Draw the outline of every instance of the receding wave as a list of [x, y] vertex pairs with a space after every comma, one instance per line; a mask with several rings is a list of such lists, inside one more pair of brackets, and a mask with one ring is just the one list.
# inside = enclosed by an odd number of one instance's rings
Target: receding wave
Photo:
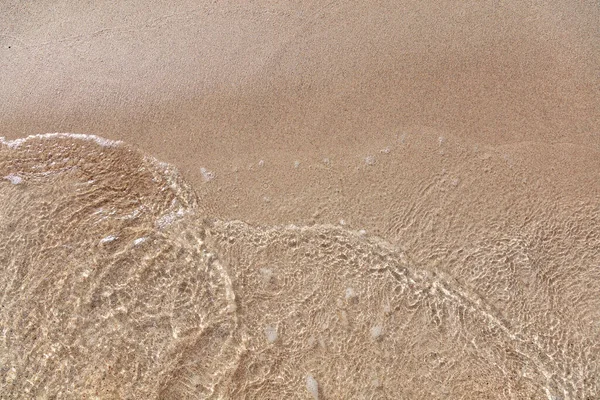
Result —
[[214, 398], [354, 398], [377, 399], [520, 398], [576, 399], [596, 393], [598, 364], [592, 337], [579, 338], [559, 323], [552, 322], [552, 334], [530, 328], [521, 316], [504, 315], [473, 289], [432, 268], [417, 265], [398, 247], [382, 239], [330, 225], [254, 227], [242, 222], [211, 220], [191, 189], [172, 168], [123, 143], [86, 135], [54, 134], [0, 142], [0, 296], [0, 395], [9, 398], [195, 399]]

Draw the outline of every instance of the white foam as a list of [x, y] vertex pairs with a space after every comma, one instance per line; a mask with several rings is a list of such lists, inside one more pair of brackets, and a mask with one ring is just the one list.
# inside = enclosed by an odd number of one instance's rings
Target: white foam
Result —
[[378, 325], [371, 328], [370, 332], [372, 339], [376, 340], [380, 339], [383, 334], [383, 327], [380, 325]]
[[258, 163], [258, 165], [259, 167], [263, 167], [264, 165], [264, 160], [260, 160]]
[[123, 142], [103, 138], [95, 135], [74, 133], [47, 133], [45, 134], [37, 134], [28, 136], [24, 138], [20, 138], [12, 140], [7, 140], [3, 137], [0, 137], [0, 142], [10, 148], [18, 148], [29, 140], [42, 139], [46, 139], [65, 138], [81, 140], [92, 141], [103, 147], [115, 147], [123, 144]]
[[300, 163], [299, 161], [295, 161], [294, 164], [294, 168], [299, 168], [300, 164]]
[[12, 184], [17, 185], [21, 183], [22, 183], [23, 179], [19, 176], [11, 173], [3, 178], [11, 182]]
[[135, 246], [137, 246], [145, 242], [148, 238], [149, 237], [142, 237], [135, 239], [133, 242]]
[[204, 180], [207, 182], [215, 178], [215, 174], [212, 172], [203, 167], [201, 167], [200, 170]]
[[278, 336], [277, 328], [269, 325], [264, 328], [264, 332], [268, 342], [272, 343], [276, 341]]
[[345, 292], [345, 296], [346, 300], [349, 300], [355, 298], [357, 295], [355, 291], [352, 287], [348, 287]]
[[374, 156], [370, 155], [370, 156], [365, 157], [365, 163], [370, 166], [374, 165], [376, 161]]
[[100, 243], [108, 243], [116, 240], [119, 237], [112, 235], [108, 235], [100, 240]]
[[273, 273], [272, 269], [268, 268], [261, 268], [260, 271], [262, 279], [264, 284], [266, 284], [270, 283], [273, 277]]
[[318, 383], [314, 377], [310, 374], [308, 374], [306, 380], [306, 386], [308, 391], [312, 396], [315, 400], [318, 400], [319, 396]]
[[159, 218], [156, 220], [156, 224], [158, 228], [163, 229], [167, 227], [173, 223], [176, 219], [176, 215], [174, 213], [171, 213], [164, 215]]

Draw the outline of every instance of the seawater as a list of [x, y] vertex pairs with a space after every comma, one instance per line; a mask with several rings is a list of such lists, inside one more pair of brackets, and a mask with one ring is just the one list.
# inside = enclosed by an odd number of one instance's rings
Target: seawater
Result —
[[471, 286], [429, 266], [419, 265], [395, 243], [337, 226], [252, 226], [240, 221], [221, 221], [208, 215], [195, 192], [171, 165], [162, 163], [124, 143], [88, 135], [50, 134], [0, 142], [0, 398], [72, 399], [339, 398], [389, 399], [510, 398], [574, 399], [597, 393], [598, 354], [594, 353], [593, 337], [578, 337], [558, 320], [550, 333], [540, 313], [507, 315]]

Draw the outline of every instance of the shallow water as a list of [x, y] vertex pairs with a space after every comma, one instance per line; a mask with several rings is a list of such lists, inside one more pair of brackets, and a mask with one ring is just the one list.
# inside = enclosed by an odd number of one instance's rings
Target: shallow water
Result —
[[123, 143], [82, 135], [54, 134], [1, 142], [0, 149], [0, 294], [0, 393], [7, 398], [228, 398], [503, 399], [590, 399], [598, 397], [600, 369], [600, 270], [597, 204], [580, 204], [534, 212], [517, 232], [491, 226], [465, 245], [441, 247], [417, 232], [426, 231], [429, 212], [417, 205], [384, 209], [388, 222], [384, 238], [341, 226], [317, 224], [306, 226], [255, 226], [242, 222], [215, 219], [175, 169]]

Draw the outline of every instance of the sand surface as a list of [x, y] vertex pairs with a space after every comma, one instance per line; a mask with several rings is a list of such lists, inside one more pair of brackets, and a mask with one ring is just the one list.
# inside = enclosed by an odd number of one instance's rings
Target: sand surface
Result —
[[[395, 173], [400, 174], [385, 192], [387, 196], [415, 192], [409, 181], [456, 165], [460, 156], [448, 150], [446, 166], [436, 152], [440, 136], [467, 148], [496, 149], [498, 153], [519, 152], [526, 170], [536, 170], [566, 191], [593, 172], [600, 142], [598, 131], [600, 115], [600, 9], [595, 1], [567, 5], [560, 2], [377, 2], [373, 3], [269, 2], [152, 3], [128, 2], [90, 6], [69, 2], [4, 3], [0, 15], [0, 94], [1, 136], [12, 138], [47, 132], [69, 132], [94, 134], [131, 143], [164, 161], [174, 163], [215, 209], [214, 216], [263, 223], [306, 222], [319, 208], [322, 222], [361, 218], [369, 210], [361, 205], [359, 193], [385, 178], [352, 178], [364, 158], [386, 148], [397, 149], [398, 139], [406, 136], [409, 156]], [[220, 178], [205, 186], [201, 167], [213, 172]], [[322, 159], [329, 159], [335, 172], [321, 167]], [[364, 227], [382, 229], [381, 221]], [[388, 210], [392, 205], [384, 201], [377, 206]], [[270, 197], [271, 205], [264, 206], [263, 197]], [[254, 170], [262, 159], [265, 169]], [[554, 153], [569, 160], [566, 166]]]
[[[345, 2], [287, 1], [141, 2], [93, 3], [66, 1], [4, 2], [0, 6], [0, 136], [4, 137], [0, 154], [3, 244], [0, 253], [5, 281], [0, 332], [15, 331], [13, 339], [1, 339], [0, 397], [79, 398], [81, 394], [105, 398], [311, 398], [317, 381], [319, 398], [594, 399], [600, 395], [600, 61], [600, 7], [597, 2], [399, 1]], [[160, 283], [200, 311], [193, 317], [183, 313], [145, 335], [151, 323], [135, 313], [95, 335], [93, 322], [119, 308], [109, 301], [65, 331], [19, 291], [56, 305], [66, 316], [90, 312], [69, 303], [98, 301], [114, 282], [98, 277], [94, 290], [79, 281], [81, 264], [60, 264], [66, 256], [107, 266], [130, 265], [132, 277], [156, 264], [143, 256], [156, 250], [180, 273], [178, 280]], [[109, 341], [113, 334], [148, 340], [148, 354], [117, 361], [102, 351], [92, 360], [139, 371], [104, 379], [90, 368], [68, 373], [105, 339], [121, 351], [132, 343]], [[81, 138], [34, 139], [18, 146], [9, 140], [50, 132], [82, 133], [125, 142], [107, 155]], [[38, 270], [61, 271], [75, 292], [48, 298], [36, 276]], [[143, 219], [128, 224], [109, 214], [106, 227], [92, 224], [100, 199], [123, 216], [145, 203]], [[121, 302], [136, 311], [133, 294], [159, 310], [165, 300], [147, 290], [148, 280], [131, 285]], [[58, 359], [37, 369], [22, 356], [45, 358], [62, 332], [81, 353], [57, 352]], [[175, 291], [185, 276], [192, 282], [219, 282], [192, 294]], [[156, 230], [157, 239], [147, 249], [110, 244], [136, 240]], [[89, 181], [110, 182], [82, 199], [69, 193]], [[170, 186], [171, 172], [144, 159], [144, 153], [177, 168], [177, 188]], [[54, 249], [61, 240], [77, 248], [87, 244], [92, 249], [71, 254]], [[50, 226], [78, 223], [91, 231], [57, 230]], [[48, 336], [31, 339], [33, 319]], [[137, 183], [146, 173], [154, 174], [156, 186]], [[183, 370], [205, 356], [214, 362]], [[44, 216], [49, 225], [37, 226], [32, 215]], [[72, 219], [49, 207], [75, 212]], [[172, 214], [184, 220], [169, 228]], [[76, 342], [86, 331], [93, 340]], [[182, 216], [170, 201], [181, 201]], [[65, 375], [49, 377], [55, 367]], [[191, 276], [197, 267], [207, 276]], [[63, 287], [59, 278], [47, 287]]]

